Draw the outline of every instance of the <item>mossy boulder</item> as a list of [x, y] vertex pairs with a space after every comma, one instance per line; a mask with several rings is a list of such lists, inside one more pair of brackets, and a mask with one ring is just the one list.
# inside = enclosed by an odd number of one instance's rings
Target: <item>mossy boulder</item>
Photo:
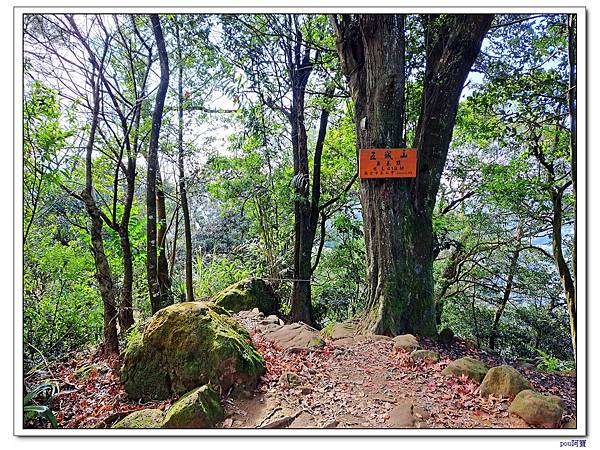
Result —
[[155, 428], [160, 428], [165, 414], [159, 409], [144, 409], [133, 412], [114, 424], [111, 428], [120, 429], [132, 429]]
[[253, 346], [246, 330], [232, 318], [219, 314], [204, 302], [187, 302], [169, 306], [159, 311], [146, 322], [143, 332], [130, 340], [124, 354], [124, 362], [121, 374], [124, 388], [131, 398], [147, 400], [168, 398], [174, 395], [181, 395], [199, 386], [210, 383], [226, 390], [235, 383], [253, 387], [264, 370], [264, 362]]
[[481, 395], [485, 397], [492, 395], [496, 397], [501, 397], [510, 398], [514, 397], [521, 391], [531, 388], [530, 384], [521, 374], [518, 370], [509, 365], [501, 365], [490, 369], [481, 383], [480, 390]]
[[398, 335], [393, 338], [393, 349], [400, 349], [408, 351], [412, 351], [416, 349], [420, 349], [421, 348], [416, 337], [411, 334], [407, 334], [403, 335]]
[[259, 278], [250, 278], [236, 283], [215, 295], [212, 299], [213, 303], [234, 313], [242, 311], [251, 310], [257, 308], [266, 315], [276, 314], [278, 304], [276, 296], [270, 284], [264, 280]]
[[458, 376], [464, 375], [474, 381], [481, 383], [489, 369], [484, 363], [471, 357], [463, 357], [449, 363], [447, 367], [442, 371], [443, 375], [460, 377]]
[[162, 428], [212, 428], [217, 423], [223, 420], [224, 416], [224, 411], [220, 404], [219, 397], [213, 388], [208, 384], [187, 393], [171, 406], [167, 412], [162, 424]]
[[410, 358], [414, 361], [423, 360], [430, 362], [438, 362], [439, 360], [439, 356], [437, 352], [426, 350], [415, 350], [410, 354]]
[[520, 417], [528, 423], [533, 426], [545, 428], [559, 428], [564, 406], [562, 400], [556, 396], [545, 396], [532, 390], [529, 389], [520, 391], [512, 402], [508, 410], [511, 413]]

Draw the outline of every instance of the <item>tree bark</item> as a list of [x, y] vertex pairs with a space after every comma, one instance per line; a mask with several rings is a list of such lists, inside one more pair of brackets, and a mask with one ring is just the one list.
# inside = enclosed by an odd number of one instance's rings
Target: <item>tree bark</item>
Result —
[[513, 282], [517, 267], [519, 255], [521, 250], [521, 242], [523, 231], [520, 223], [516, 229], [515, 240], [515, 246], [511, 255], [508, 271], [507, 280], [503, 292], [503, 296], [499, 305], [495, 313], [489, 337], [489, 348], [493, 350], [495, 348], [499, 325], [501, 318], [512, 292]]
[[117, 328], [117, 314], [115, 304], [115, 294], [111, 269], [104, 249], [102, 231], [104, 221], [94, 199], [94, 194], [92, 168], [92, 156], [96, 131], [97, 131], [100, 100], [99, 89], [100, 81], [97, 80], [93, 95], [93, 107], [90, 133], [86, 147], [86, 184], [81, 196], [83, 198], [86, 210], [91, 220], [90, 228], [91, 248], [95, 263], [96, 271], [95, 276], [97, 280], [103, 304], [103, 350], [106, 355], [113, 354], [118, 354], [119, 350]]
[[[310, 325], [314, 322], [311, 305], [311, 265], [312, 249], [316, 232], [316, 223], [311, 216], [313, 206], [310, 195], [310, 183], [307, 133], [305, 123], [305, 101], [306, 87], [313, 68], [310, 49], [302, 46], [303, 38], [296, 16], [289, 16], [288, 21], [290, 35], [286, 43], [286, 55], [292, 93], [292, 103], [289, 118], [291, 125], [291, 134], [294, 169], [294, 177], [293, 182], [295, 194], [294, 203], [294, 277], [291, 296], [291, 320], [295, 322], [301, 321]], [[319, 134], [323, 139], [326, 129], [326, 125], [320, 129]], [[315, 177], [314, 183], [318, 183]]]
[[158, 277], [157, 256], [157, 219], [156, 196], [156, 185], [158, 165], [158, 144], [164, 106], [169, 80], [169, 74], [168, 57], [163, 34], [158, 15], [152, 13], [150, 17], [157, 46], [160, 64], [160, 80], [154, 109], [152, 117], [152, 123], [147, 162], [147, 188], [146, 197], [147, 219], [147, 277], [152, 313], [154, 314], [164, 306]]
[[80, 196], [90, 218], [90, 229], [91, 249], [94, 259], [96, 270], [95, 276], [97, 280], [103, 304], [103, 351], [104, 355], [118, 354], [119, 348], [117, 326], [117, 311], [115, 303], [115, 292], [112, 273], [104, 248], [102, 232], [104, 221], [103, 215], [94, 198], [93, 173], [92, 158], [96, 134], [98, 127], [101, 100], [100, 93], [100, 86], [103, 80], [103, 67], [109, 43], [105, 43], [103, 56], [98, 60], [79, 30], [73, 17], [69, 15], [67, 19], [77, 37], [85, 47], [92, 65], [91, 74], [88, 79], [89, 85], [91, 86], [93, 99], [90, 132], [86, 146], [85, 169], [85, 187]]
[[574, 358], [576, 356], [576, 333], [577, 329], [576, 324], [576, 294], [574, 282], [568, 265], [564, 257], [562, 246], [562, 203], [563, 189], [551, 189], [551, 196], [553, 208], [552, 221], [552, 247], [555, 263], [565, 292], [567, 308], [569, 319]]
[[171, 280], [169, 274], [169, 266], [166, 253], [166, 239], [167, 227], [166, 208], [164, 188], [160, 168], [158, 164], [156, 173], [157, 179], [156, 191], [157, 231], [157, 276], [159, 284], [159, 288], [163, 307], [174, 303], [171, 290]]
[[185, 256], [185, 280], [187, 301], [194, 301], [193, 280], [193, 256], [191, 232], [191, 223], [189, 207], [187, 196], [187, 191], [185, 175], [183, 139], [183, 119], [184, 105], [183, 82], [183, 62], [178, 22], [176, 21], [177, 54], [179, 63], [178, 78], [178, 154], [179, 190], [184, 222]]
[[576, 281], [577, 273], [576, 269], [577, 241], [577, 205], [576, 201], [577, 183], [577, 113], [576, 109], [577, 87], [576, 64], [576, 14], [572, 14], [568, 16], [568, 49], [569, 71], [568, 108], [569, 109], [570, 127], [571, 165], [571, 176], [573, 184], [573, 193], [575, 201], [575, 211], [574, 236], [572, 254], [573, 280], [576, 289]]
[[[464, 83], [492, 20], [491, 15], [445, 15], [425, 17], [426, 65], [425, 82], [420, 116], [414, 145], [418, 150], [417, 177], [413, 179], [361, 179], [361, 190], [367, 259], [368, 299], [361, 326], [366, 331], [378, 334], [394, 335], [405, 333], [436, 335], [433, 283], [433, 242], [432, 213], [451, 138], [460, 95]], [[400, 15], [343, 15], [332, 18], [337, 34], [337, 47], [354, 101], [358, 148], [403, 148], [404, 88], [404, 17]], [[362, 118], [366, 118], [365, 129], [361, 129]]]

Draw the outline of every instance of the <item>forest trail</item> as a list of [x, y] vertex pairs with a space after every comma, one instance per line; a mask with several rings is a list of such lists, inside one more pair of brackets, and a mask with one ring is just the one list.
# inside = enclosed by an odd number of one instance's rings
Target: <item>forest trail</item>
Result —
[[[491, 367], [506, 363], [517, 364], [468, 345], [458, 338], [447, 347], [432, 340], [419, 338], [422, 348], [438, 352], [439, 362], [413, 361], [408, 351], [394, 348], [394, 340], [383, 336], [347, 336], [336, 339], [326, 338], [323, 347], [314, 349], [285, 348], [265, 338], [268, 330], [279, 326], [272, 324], [262, 325], [262, 330], [256, 327], [257, 322], [237, 314], [236, 318], [249, 330], [255, 346], [264, 359], [266, 370], [255, 389], [248, 392], [234, 387], [228, 392], [221, 392], [221, 401], [226, 417], [217, 428], [510, 428], [529, 428], [528, 423], [508, 413], [509, 399], [481, 398], [478, 384], [465, 377], [448, 377], [441, 372], [453, 360], [466, 356], [474, 357]], [[54, 381], [60, 388], [51, 405], [62, 428], [107, 428], [132, 411], [149, 408], [158, 408], [166, 412], [173, 400], [142, 402], [130, 399], [124, 390], [119, 377], [120, 360], [104, 359], [97, 351], [73, 355], [59, 364], [36, 372], [31, 382]], [[546, 372], [521, 366], [520, 371], [537, 391], [546, 395], [559, 395], [564, 403], [563, 424], [576, 417], [576, 379], [573, 374]], [[285, 327], [297, 330], [297, 323]]]
[[[423, 346], [436, 351], [442, 356], [438, 363], [411, 360], [407, 351], [394, 349], [393, 341], [380, 336], [358, 336], [326, 341], [324, 348], [312, 351], [295, 349], [286, 350], [264, 339], [258, 331], [250, 329], [254, 343], [266, 361], [267, 371], [251, 398], [245, 398], [241, 395], [225, 400], [226, 419], [219, 426], [225, 428], [528, 428], [527, 422], [508, 413], [509, 399], [482, 398], [478, 394], [478, 385], [465, 377], [447, 377], [440, 372], [453, 359], [469, 355], [496, 366], [498, 362], [484, 352], [466, 347], [463, 342], [457, 340], [451, 347], [445, 348], [430, 340]], [[523, 372], [538, 390], [553, 393], [560, 391], [569, 393], [564, 421], [574, 415], [574, 378], [552, 374], [545, 375], [524, 368]]]

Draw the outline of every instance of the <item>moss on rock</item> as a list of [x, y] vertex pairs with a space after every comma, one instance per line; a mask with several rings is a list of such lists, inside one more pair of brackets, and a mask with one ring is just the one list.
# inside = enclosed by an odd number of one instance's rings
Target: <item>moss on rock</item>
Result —
[[511, 398], [515, 396], [521, 391], [531, 388], [529, 382], [522, 376], [520, 372], [511, 366], [507, 365], [501, 365], [490, 369], [483, 380], [480, 387], [480, 392], [482, 396], [487, 396], [492, 395], [496, 397], [504, 397]]
[[464, 375], [473, 380], [479, 383], [481, 383], [489, 369], [485, 364], [471, 357], [464, 357], [451, 362], [442, 372], [444, 375], [453, 376], [459, 376]]
[[559, 428], [563, 410], [563, 402], [558, 396], [545, 396], [532, 390], [528, 389], [520, 391], [512, 402], [508, 411], [513, 414], [517, 415], [531, 425], [544, 428]]
[[142, 409], [144, 410], [135, 411], [113, 425], [112, 428], [119, 429], [132, 429], [155, 428], [161, 428], [164, 415], [160, 409]]
[[251, 278], [237, 282], [215, 295], [212, 299], [213, 303], [234, 313], [241, 311], [250, 310], [257, 308], [266, 315], [277, 313], [277, 300], [274, 292], [270, 284], [259, 278]]
[[424, 360], [432, 362], [438, 362], [439, 360], [439, 356], [437, 352], [426, 350], [414, 350], [410, 355], [410, 357], [413, 361]]
[[211, 383], [226, 390], [235, 383], [253, 386], [264, 369], [264, 361], [254, 348], [248, 333], [232, 318], [219, 314], [204, 302], [187, 302], [172, 305], [159, 311], [147, 322], [143, 333], [130, 341], [125, 351], [122, 372], [122, 380], [126, 391], [130, 397], [147, 400], [168, 398], [173, 394], [180, 395], [200, 385]]
[[223, 420], [224, 416], [224, 411], [220, 404], [218, 395], [210, 385], [203, 386], [191, 391], [183, 396], [169, 408], [162, 424], [162, 428], [211, 428], [217, 423]]

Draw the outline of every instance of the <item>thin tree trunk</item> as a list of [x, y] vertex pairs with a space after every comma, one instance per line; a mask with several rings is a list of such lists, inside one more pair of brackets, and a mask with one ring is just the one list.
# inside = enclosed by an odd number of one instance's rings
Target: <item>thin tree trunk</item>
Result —
[[180, 199], [182, 208], [184, 223], [185, 255], [185, 280], [187, 301], [194, 301], [193, 280], [193, 254], [191, 232], [191, 224], [189, 206], [187, 196], [184, 162], [183, 133], [184, 122], [183, 119], [184, 104], [183, 87], [183, 65], [178, 21], [176, 21], [177, 54], [179, 63], [178, 78], [178, 160], [179, 182]]
[[169, 274], [169, 267], [166, 252], [166, 237], [167, 229], [166, 208], [164, 188], [161, 175], [160, 166], [158, 166], [156, 174], [157, 178], [156, 192], [157, 218], [157, 273], [162, 305], [163, 307], [173, 303], [171, 288], [171, 280]]
[[436, 325], [440, 327], [442, 320], [442, 316], [446, 298], [446, 294], [448, 290], [456, 281], [459, 270], [459, 266], [462, 261], [463, 249], [461, 245], [457, 244], [448, 258], [442, 274], [439, 287], [435, 296], [436, 320]]
[[157, 229], [156, 184], [158, 165], [158, 149], [160, 129], [162, 121], [162, 115], [169, 82], [169, 74], [168, 57], [163, 34], [158, 15], [152, 13], [150, 17], [158, 50], [160, 65], [160, 79], [153, 116], [147, 162], [147, 187], [146, 198], [147, 220], [147, 276], [150, 300], [153, 315], [164, 306], [159, 283], [157, 261]]
[[516, 244], [511, 255], [507, 279], [503, 292], [502, 300], [495, 313], [489, 337], [489, 346], [491, 350], [495, 349], [496, 339], [501, 318], [512, 292], [513, 282], [517, 267], [519, 255], [521, 250], [521, 240], [523, 232], [520, 223], [516, 229], [515, 240]]
[[291, 296], [291, 320], [295, 322], [300, 321], [312, 325], [313, 321], [311, 303], [311, 290], [310, 275], [312, 248], [314, 237], [311, 233], [310, 224], [310, 209], [309, 188], [310, 184], [307, 139], [305, 124], [305, 96], [306, 86], [313, 67], [310, 58], [310, 52], [307, 48], [302, 51], [302, 34], [295, 15], [288, 19], [290, 35], [286, 43], [290, 82], [292, 89], [292, 103], [289, 117], [291, 125], [291, 136], [293, 153], [294, 173], [294, 188], [295, 192], [294, 205], [294, 277]]
[[102, 233], [103, 221], [100, 211], [95, 202], [92, 171], [92, 156], [96, 131], [97, 131], [100, 99], [99, 94], [99, 79], [94, 89], [94, 101], [90, 134], [86, 147], [86, 180], [85, 189], [82, 194], [86, 209], [91, 221], [90, 231], [91, 243], [91, 248], [95, 263], [96, 271], [95, 275], [98, 282], [100, 292], [103, 303], [103, 312], [104, 332], [103, 350], [106, 355], [119, 352], [117, 329], [117, 314], [115, 304], [115, 295], [111, 269], [104, 250]]
[[[104, 218], [100, 209], [96, 204], [94, 196], [92, 155], [94, 147], [95, 138], [98, 127], [100, 108], [100, 85], [103, 79], [103, 67], [109, 43], [105, 43], [104, 52], [99, 62], [79, 30], [73, 17], [69, 15], [67, 19], [77, 37], [86, 49], [92, 66], [92, 74], [89, 80], [93, 91], [92, 118], [89, 137], [86, 146], [85, 173], [85, 187], [80, 197], [83, 201], [91, 221], [90, 228], [91, 248], [95, 263], [96, 271], [95, 275], [98, 282], [100, 292], [103, 303], [103, 351], [106, 355], [118, 353], [119, 349], [117, 326], [117, 311], [115, 303], [115, 292], [111, 269], [104, 248], [102, 230]], [[94, 72], [97, 72], [98, 76], [94, 78]]]
[[553, 189], [551, 193], [553, 209], [552, 226], [552, 249], [555, 262], [565, 293], [571, 333], [574, 358], [576, 355], [576, 333], [577, 329], [576, 324], [576, 293], [574, 284], [569, 267], [564, 257], [562, 246], [562, 201], [563, 189]]
[[[492, 21], [490, 15], [449, 15], [426, 17], [426, 71], [420, 118], [414, 146], [418, 149], [417, 179], [361, 179], [361, 190], [367, 259], [368, 299], [362, 325], [363, 330], [378, 334], [395, 335], [408, 332], [423, 335], [436, 335], [433, 287], [433, 242], [432, 213], [452, 134], [458, 103], [464, 82], [479, 51], [484, 36]], [[338, 38], [337, 47], [354, 101], [358, 148], [395, 148], [404, 146], [402, 125], [404, 118], [404, 17], [400, 15], [333, 16]], [[360, 128], [364, 118], [365, 128]]]
[[[577, 205], [576, 201], [577, 181], [577, 113], [576, 108], [577, 88], [576, 65], [576, 14], [572, 14], [568, 16], [568, 44], [569, 76], [568, 105], [569, 112], [570, 124], [571, 168], [571, 175], [573, 183], [573, 193], [575, 201], [575, 219], [577, 216]], [[577, 270], [576, 272], [577, 239], [577, 220], [574, 221], [574, 234], [572, 254], [573, 280], [576, 287]]]

